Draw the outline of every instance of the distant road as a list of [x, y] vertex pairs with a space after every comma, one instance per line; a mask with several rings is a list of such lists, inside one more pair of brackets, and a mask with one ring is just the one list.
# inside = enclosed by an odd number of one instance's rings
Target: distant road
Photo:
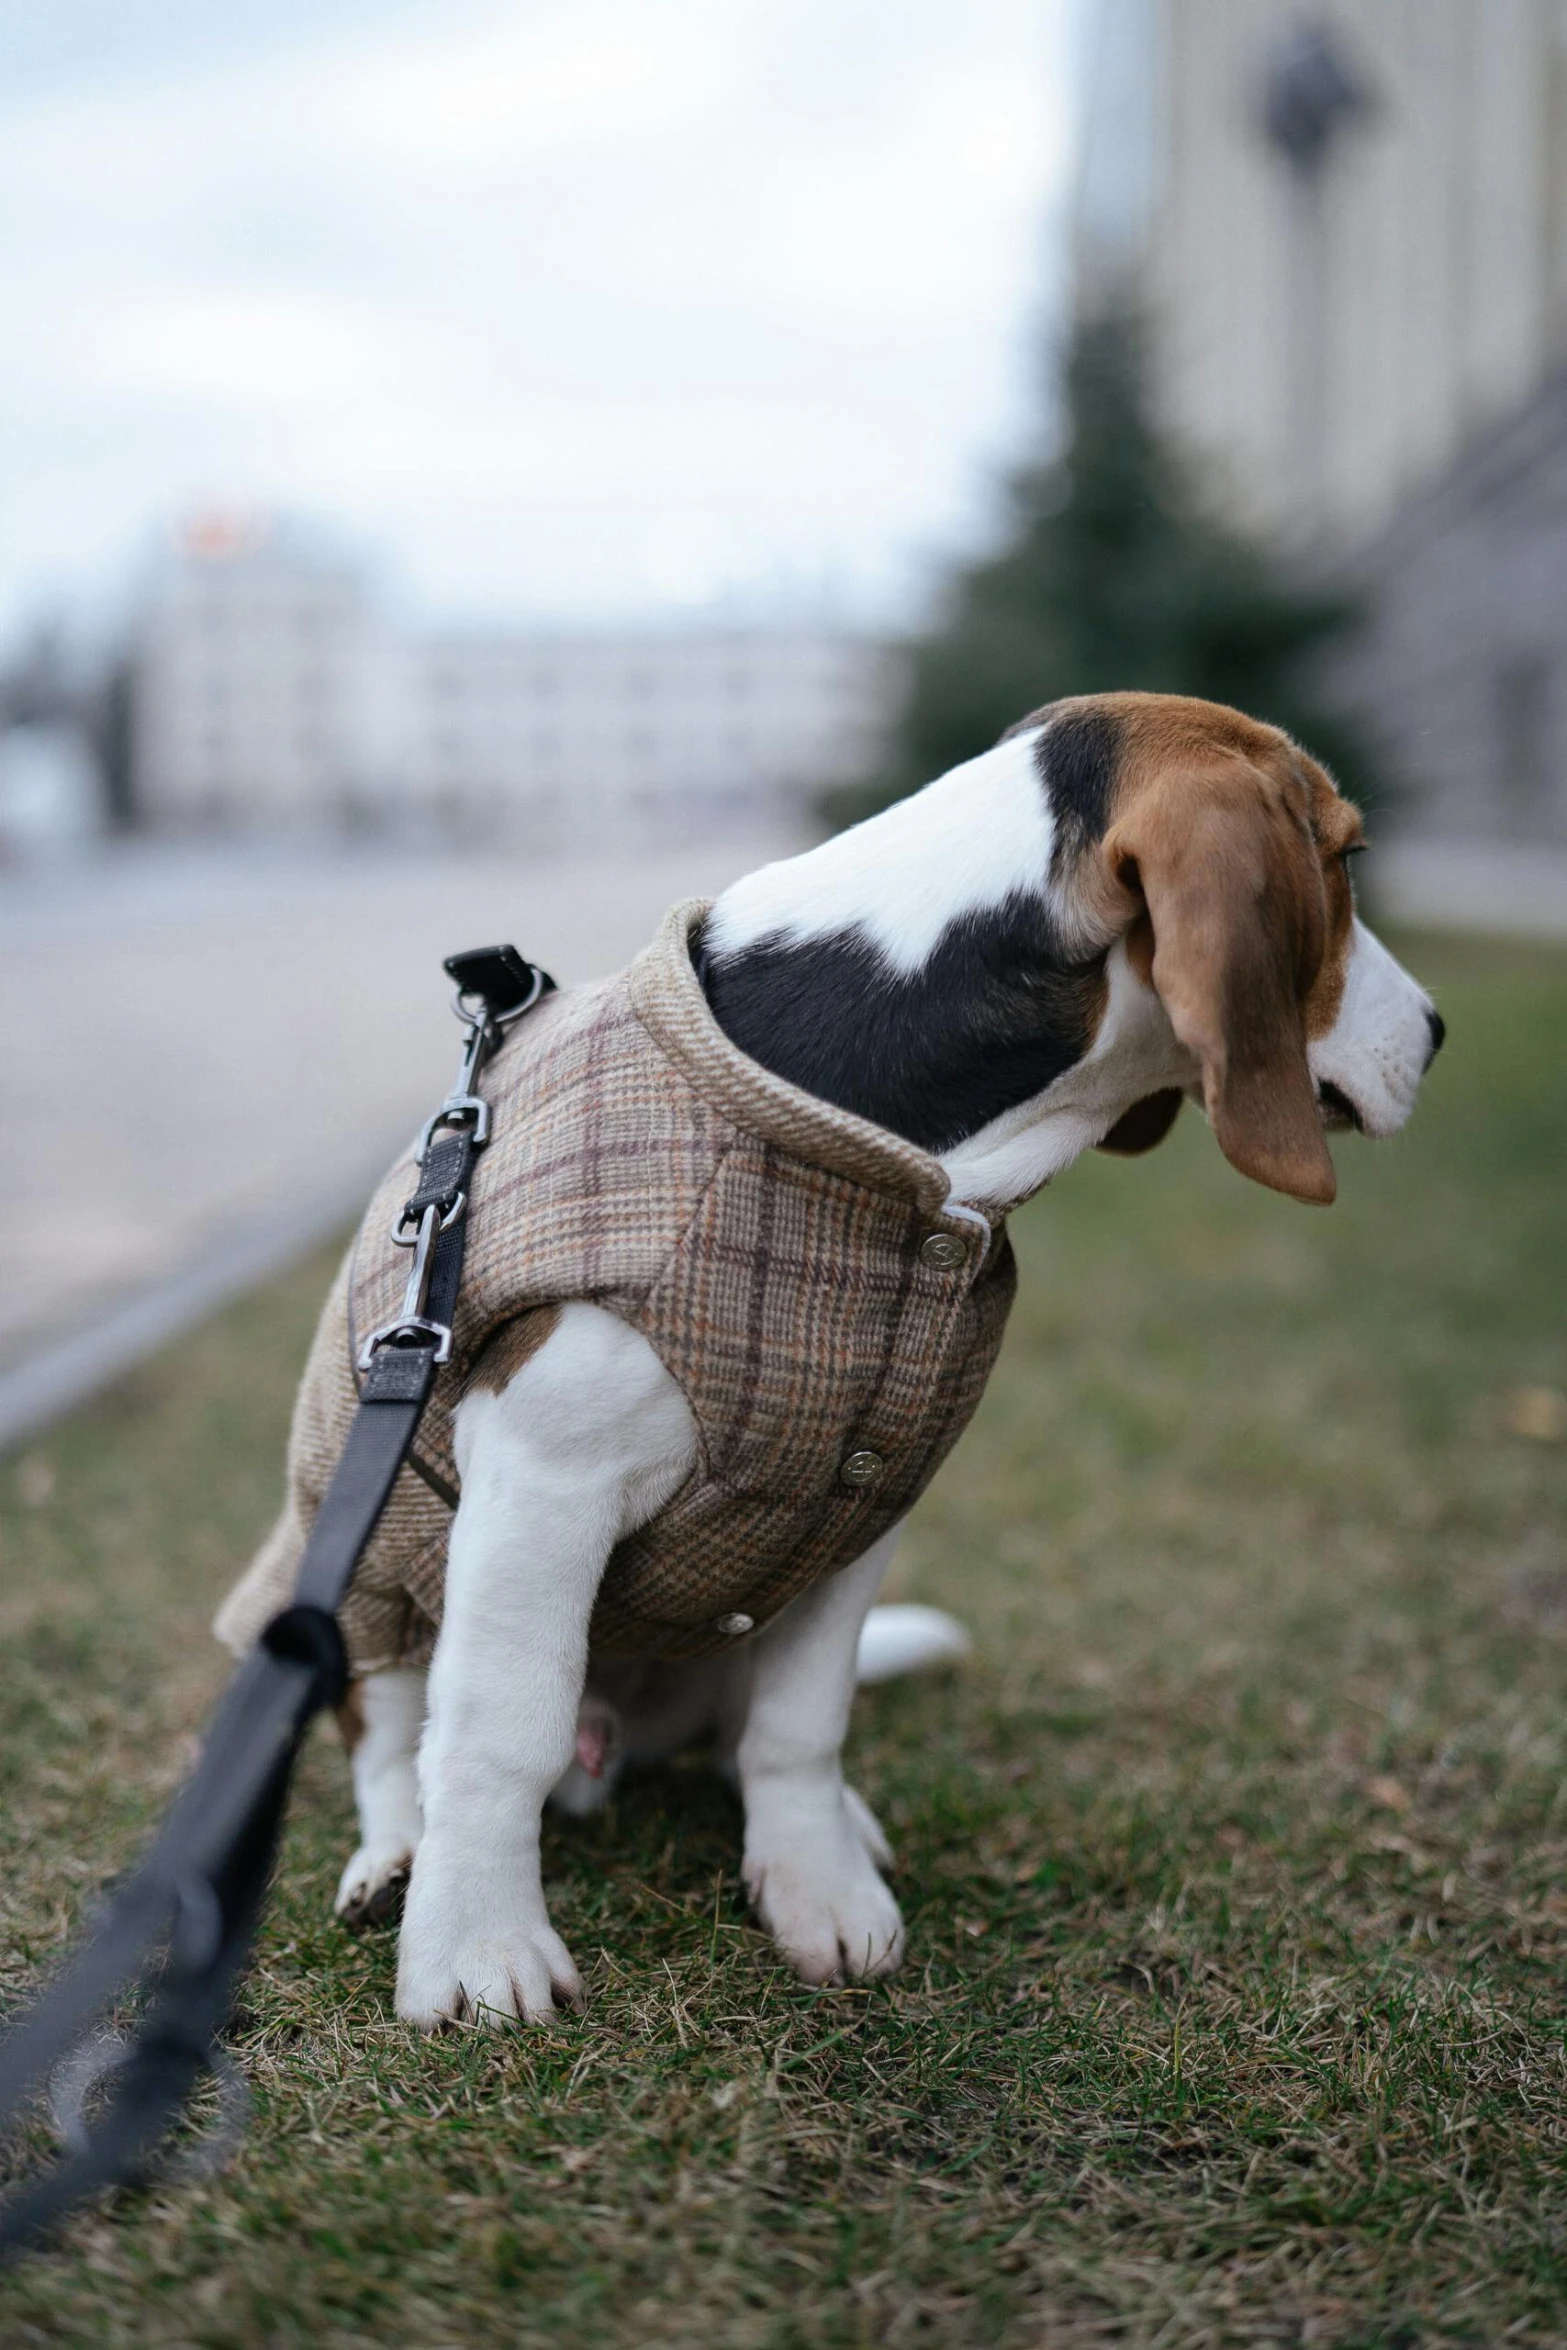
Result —
[[50, 1363], [73, 1333], [111, 1331], [127, 1359], [342, 1221], [451, 1080], [458, 1036], [439, 959], [460, 947], [510, 939], [566, 982], [616, 969], [647, 940], [663, 907], [684, 894], [709, 893], [787, 844], [697, 846], [632, 863], [530, 862], [517, 858], [133, 847], [84, 868], [0, 874], [0, 1129], [6, 1137], [0, 1251], [0, 1443], [61, 1406], [42, 1391], [60, 1373], [64, 1402], [80, 1389], [92, 1347]]

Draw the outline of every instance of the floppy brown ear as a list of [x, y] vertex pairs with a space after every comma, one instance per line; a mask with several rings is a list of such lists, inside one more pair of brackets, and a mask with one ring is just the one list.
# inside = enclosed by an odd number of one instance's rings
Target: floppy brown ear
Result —
[[[1304, 1003], [1324, 950], [1325, 924], [1319, 866], [1304, 828], [1250, 769], [1238, 762], [1235, 770], [1163, 784], [1146, 792], [1104, 839], [1113, 877], [1142, 899], [1151, 933], [1150, 977], [1179, 1039], [1200, 1061], [1207, 1114], [1226, 1157], [1245, 1175], [1306, 1202], [1328, 1204], [1337, 1183], [1307, 1062]], [[1134, 926], [1129, 946], [1138, 954], [1140, 926]]]
[[1134, 1104], [1096, 1145], [1098, 1149], [1118, 1155], [1139, 1155], [1152, 1149], [1167, 1136], [1181, 1107], [1183, 1096], [1179, 1089], [1163, 1089]]

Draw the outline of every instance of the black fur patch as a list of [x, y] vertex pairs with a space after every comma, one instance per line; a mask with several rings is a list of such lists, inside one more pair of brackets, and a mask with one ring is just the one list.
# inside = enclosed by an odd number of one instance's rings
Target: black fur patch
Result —
[[1035, 759], [1056, 826], [1051, 877], [1059, 881], [1084, 850], [1102, 839], [1109, 821], [1112, 789], [1121, 751], [1121, 725], [1112, 715], [1091, 704], [1050, 719], [1035, 748]]
[[1010, 1108], [1040, 1092], [1085, 1055], [1104, 1003], [1104, 955], [1068, 963], [1043, 903], [1020, 892], [999, 907], [962, 916], [949, 925], [921, 969], [907, 974], [890, 969], [873, 945], [854, 931], [794, 945], [764, 940], [727, 959], [709, 956], [698, 941], [697, 964], [712, 1011], [731, 1041], [766, 1068], [821, 1099], [860, 1115], [934, 1153], [949, 1149]]

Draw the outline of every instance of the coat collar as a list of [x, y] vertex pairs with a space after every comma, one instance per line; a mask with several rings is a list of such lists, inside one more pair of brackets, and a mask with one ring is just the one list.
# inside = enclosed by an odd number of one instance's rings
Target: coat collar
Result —
[[931, 1215], [940, 1216], [949, 1191], [948, 1177], [938, 1160], [893, 1133], [795, 1087], [743, 1053], [726, 1036], [710, 1010], [692, 961], [692, 939], [714, 901], [690, 898], [671, 907], [653, 941], [630, 966], [627, 977], [633, 1009], [662, 1051], [678, 1064], [695, 1091], [744, 1130], [802, 1160], [871, 1189], [909, 1201]]

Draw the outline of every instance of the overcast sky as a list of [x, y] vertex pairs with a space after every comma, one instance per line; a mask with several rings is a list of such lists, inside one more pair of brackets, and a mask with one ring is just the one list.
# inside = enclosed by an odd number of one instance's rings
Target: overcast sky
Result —
[[936, 551], [982, 532], [996, 469], [1037, 417], [1040, 336], [1057, 313], [1081, 0], [331, 0], [0, 0], [0, 637], [51, 602], [105, 599], [170, 520], [204, 500], [255, 503], [330, 525], [428, 613], [581, 615], [738, 592], [752, 598], [820, 594], [867, 616], [906, 606]]

